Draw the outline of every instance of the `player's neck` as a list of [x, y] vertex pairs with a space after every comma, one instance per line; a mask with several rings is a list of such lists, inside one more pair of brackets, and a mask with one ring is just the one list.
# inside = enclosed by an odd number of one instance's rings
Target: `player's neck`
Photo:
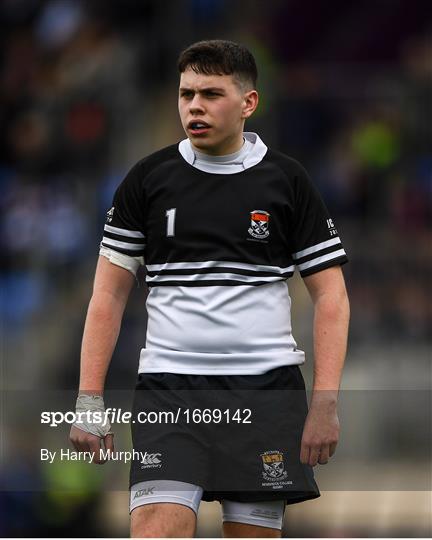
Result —
[[196, 151], [200, 153], [205, 155], [217, 157], [226, 156], [239, 152], [242, 148], [244, 144], [245, 140], [243, 136], [243, 131], [233, 140], [225, 141], [221, 144], [213, 147], [197, 147], [192, 144], [192, 148]]
[[246, 144], [246, 139], [243, 138], [243, 143], [240, 149], [232, 153], [226, 154], [210, 154], [202, 152], [201, 150], [191, 145], [194, 153], [197, 160], [200, 160], [204, 162], [212, 162], [225, 163], [237, 160], [241, 156], [244, 154], [247, 147]]

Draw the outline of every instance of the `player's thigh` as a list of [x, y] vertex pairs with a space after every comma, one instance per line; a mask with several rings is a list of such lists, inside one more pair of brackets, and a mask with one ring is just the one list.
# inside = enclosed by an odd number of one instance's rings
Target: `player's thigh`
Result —
[[277, 529], [241, 523], [227, 522], [223, 522], [223, 534], [224, 538], [281, 538], [281, 530]]
[[177, 503], [154, 503], [143, 505], [135, 508], [131, 513], [131, 538], [149, 538], [156, 537], [165, 538], [180, 537], [189, 538], [194, 536], [196, 527], [196, 514], [191, 508]]

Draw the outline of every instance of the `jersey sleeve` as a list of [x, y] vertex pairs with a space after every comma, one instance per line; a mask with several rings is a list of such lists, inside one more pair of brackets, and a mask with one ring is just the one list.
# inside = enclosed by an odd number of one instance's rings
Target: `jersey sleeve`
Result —
[[330, 267], [346, 263], [348, 259], [333, 221], [317, 189], [313, 184], [304, 168], [299, 163], [299, 171], [296, 177], [293, 228], [293, 250], [292, 257], [302, 277], [307, 276]]
[[121, 254], [136, 258], [144, 256], [145, 252], [146, 240], [144, 232], [144, 195], [142, 187], [142, 179], [139, 164], [136, 164], [130, 171], [115, 192], [111, 209], [107, 213], [107, 215], [101, 247], [103, 246]]

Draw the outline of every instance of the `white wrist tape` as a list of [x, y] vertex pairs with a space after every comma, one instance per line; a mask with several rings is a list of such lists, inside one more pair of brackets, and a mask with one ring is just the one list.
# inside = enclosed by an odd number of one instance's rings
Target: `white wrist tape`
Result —
[[76, 412], [78, 417], [77, 421], [73, 424], [77, 428], [104, 439], [107, 434], [111, 433], [111, 426], [107, 416], [105, 413], [105, 406], [102, 396], [95, 395], [79, 394], [76, 403]]

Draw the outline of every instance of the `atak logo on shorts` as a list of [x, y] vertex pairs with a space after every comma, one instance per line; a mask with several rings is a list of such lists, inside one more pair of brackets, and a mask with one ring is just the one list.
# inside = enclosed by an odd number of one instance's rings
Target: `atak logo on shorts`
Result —
[[276, 480], [281, 480], [286, 478], [288, 473], [284, 469], [283, 453], [276, 451], [268, 451], [261, 454], [263, 465], [263, 469], [264, 469], [262, 474], [264, 478], [269, 481]]
[[150, 468], [161, 468], [162, 464], [161, 459], [158, 459], [163, 455], [160, 453], [149, 453], [145, 452], [141, 461], [141, 469]]
[[106, 217], [106, 222], [109, 223], [112, 221], [115, 207], [113, 207], [107, 212]]
[[251, 220], [251, 224], [248, 230], [249, 234], [255, 238], [260, 239], [266, 239], [269, 235], [269, 222], [270, 214], [263, 210], [254, 210], [250, 212]]
[[134, 498], [133, 496], [133, 500], [137, 499], [137, 498], [149, 495], [154, 495], [155, 486], [153, 486], [145, 489], [139, 490], [136, 492]]

